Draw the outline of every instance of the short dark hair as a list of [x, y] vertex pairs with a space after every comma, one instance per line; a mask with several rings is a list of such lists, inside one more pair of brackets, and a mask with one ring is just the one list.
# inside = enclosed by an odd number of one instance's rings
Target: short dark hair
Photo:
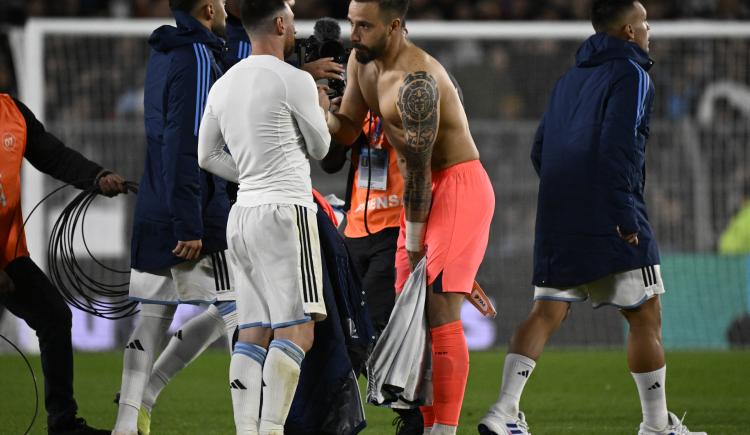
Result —
[[201, 0], [169, 0], [169, 6], [171, 10], [175, 11], [177, 10], [189, 13], [191, 14]]
[[244, 28], [251, 29], [256, 28], [277, 11], [284, 9], [287, 4], [285, 0], [243, 0], [241, 7], [241, 17]]
[[596, 32], [606, 32], [611, 30], [612, 26], [616, 24], [622, 18], [625, 13], [635, 7], [635, 3], [639, 0], [594, 0], [591, 11], [591, 21]]
[[397, 17], [404, 21], [406, 17], [408, 11], [410, 0], [353, 0], [355, 1], [365, 3], [369, 2], [373, 2], [378, 3], [380, 8], [381, 12], [388, 13], [390, 18], [395, 18]]

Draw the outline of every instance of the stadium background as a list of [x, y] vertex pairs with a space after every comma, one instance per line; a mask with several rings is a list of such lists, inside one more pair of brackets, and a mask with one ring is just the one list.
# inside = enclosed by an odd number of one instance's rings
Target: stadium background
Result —
[[[669, 349], [728, 350], [750, 345], [750, 256], [720, 254], [719, 242], [728, 225], [750, 198], [750, 32], [713, 34], [727, 28], [750, 28], [750, 5], [747, 0], [711, 0], [655, 1], [646, 2], [653, 31], [651, 50], [657, 65], [651, 70], [657, 97], [648, 154], [647, 204], [662, 254], [662, 267], [667, 293], [664, 297], [664, 343]], [[529, 311], [531, 292], [530, 282], [537, 181], [528, 158], [531, 140], [554, 82], [571, 64], [582, 37], [558, 36], [554, 32], [585, 27], [590, 1], [538, 0], [413, 0], [408, 24], [418, 29], [421, 20], [445, 20], [464, 29], [474, 24], [505, 26], [518, 25], [519, 32], [539, 30], [541, 37], [502, 36], [487, 38], [449, 37], [420, 38], [417, 31], [411, 36], [455, 75], [462, 87], [473, 134], [496, 192], [496, 208], [489, 247], [478, 280], [496, 303], [500, 315], [493, 322], [479, 318], [467, 308], [467, 334], [474, 349], [504, 346], [513, 330]], [[145, 35], [54, 33], [42, 35], [43, 106], [32, 108], [64, 142], [136, 182], [141, 175], [144, 146], [142, 103], [143, 74], [148, 53]], [[54, 19], [116, 19], [111, 28], [146, 19], [169, 20], [168, 0], [109, 0], [23, 1], [5, 0], [0, 8], [4, 31], [0, 39], [0, 90], [24, 97], [23, 81], [37, 73], [26, 68], [30, 53], [23, 25]], [[560, 349], [623, 349], [627, 330], [617, 311], [609, 309], [593, 310], [580, 303], [550, 344]], [[134, 203], [133, 197], [99, 201], [100, 207], [93, 209], [85, 231], [96, 255], [110, 266], [128, 269], [130, 216]], [[98, 319], [74, 310], [74, 346], [80, 351], [120, 349], [130, 330], [130, 319], [115, 321]], [[297, 20], [313, 20], [325, 15], [344, 20], [348, 0], [298, 0], [295, 9]], [[52, 223], [73, 192], [50, 199], [34, 218], [34, 237], [43, 249]], [[8, 313], [0, 314], [0, 332], [33, 352], [35, 337]], [[323, 193], [345, 194], [345, 174], [327, 176], [314, 166], [314, 185]], [[60, 184], [46, 177], [35, 194], [39, 198]], [[119, 281], [88, 261], [82, 265], [109, 281]], [[684, 25], [679, 32], [659, 37], [659, 26]], [[189, 309], [183, 311], [177, 323], [196, 313]], [[33, 253], [44, 262], [45, 251]], [[750, 377], [747, 366], [737, 372]], [[0, 353], [11, 350], [0, 342]], [[744, 247], [750, 252], [750, 237]]]

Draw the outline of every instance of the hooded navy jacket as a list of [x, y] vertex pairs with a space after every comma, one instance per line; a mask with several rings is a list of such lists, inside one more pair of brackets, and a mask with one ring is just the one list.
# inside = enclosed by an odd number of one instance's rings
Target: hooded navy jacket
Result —
[[151, 50], [146, 73], [144, 103], [147, 150], [144, 172], [140, 182], [135, 213], [131, 251], [131, 266], [136, 269], [149, 271], [170, 267], [185, 260], [171, 254], [178, 241], [203, 240], [203, 254], [224, 250], [227, 246], [225, 233], [229, 207], [225, 181], [199, 168], [197, 158], [198, 129], [209, 89], [222, 72], [215, 59], [222, 55], [223, 42], [188, 13], [174, 11], [177, 27], [163, 26], [155, 30], [149, 38]]
[[242, 24], [240, 19], [231, 14], [227, 14], [226, 25], [226, 50], [223, 56], [222, 62], [224, 71], [225, 72], [239, 61], [248, 57], [252, 53], [251, 43], [248, 35]]
[[[560, 288], [580, 285], [615, 273], [660, 263], [658, 250], [648, 218], [644, 197], [646, 145], [654, 96], [654, 87], [647, 72], [653, 64], [646, 53], [635, 44], [597, 32], [582, 44], [576, 56], [576, 65], [560, 78], [555, 87], [534, 141], [531, 158], [540, 180], [537, 211], [533, 285]], [[618, 227], [622, 234], [638, 233], [639, 244], [635, 246], [629, 244], [618, 235]]]

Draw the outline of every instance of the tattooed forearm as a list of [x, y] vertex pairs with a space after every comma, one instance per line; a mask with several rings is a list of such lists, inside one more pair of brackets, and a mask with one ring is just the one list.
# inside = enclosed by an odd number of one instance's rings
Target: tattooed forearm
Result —
[[401, 115], [405, 136], [405, 147], [403, 154], [406, 161], [406, 168], [404, 192], [404, 201], [406, 210], [406, 219], [411, 221], [422, 222], [426, 221], [431, 203], [431, 162], [433, 147], [437, 136], [439, 123], [439, 93], [436, 80], [428, 72], [421, 71], [407, 74], [399, 91], [398, 106]]

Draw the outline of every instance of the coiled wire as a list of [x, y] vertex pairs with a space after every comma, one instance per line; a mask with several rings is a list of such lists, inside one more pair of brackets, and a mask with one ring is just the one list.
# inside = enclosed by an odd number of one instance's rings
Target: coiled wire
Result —
[[[94, 256], [89, 248], [86, 238], [86, 215], [91, 205], [101, 191], [94, 186], [81, 192], [69, 203], [63, 209], [51, 230], [48, 247], [48, 261], [49, 277], [69, 305], [95, 316], [112, 320], [124, 318], [137, 313], [137, 302], [128, 299], [128, 290], [130, 270], [120, 270], [107, 266]], [[92, 260], [98, 267], [121, 277], [115, 282], [104, 282], [95, 278], [81, 266], [81, 258]], [[77, 254], [74, 249], [75, 234], [80, 232], [86, 255]], [[137, 193], [137, 183], [125, 182], [126, 187], [129, 192]]]
[[[49, 278], [69, 305], [98, 317], [115, 320], [131, 316], [137, 313], [137, 302], [128, 300], [128, 289], [129, 281], [124, 275], [129, 275], [130, 271], [118, 270], [105, 265], [92, 254], [86, 241], [85, 228], [86, 213], [94, 200], [101, 192], [91, 178], [64, 184], [58, 187], [42, 198], [25, 218], [22, 228], [25, 228], [28, 221], [41, 204], [52, 196], [65, 188], [79, 184], [90, 184], [91, 187], [80, 192], [63, 210], [53, 226], [48, 245], [48, 260]], [[110, 272], [123, 276], [121, 282], [109, 283], [97, 280], [83, 269], [74, 250], [74, 240], [80, 221], [80, 231], [87, 257], [100, 267]], [[126, 181], [125, 185], [128, 192], [137, 193], [138, 189], [137, 183]], [[16, 252], [22, 238], [19, 237], [16, 246]]]

